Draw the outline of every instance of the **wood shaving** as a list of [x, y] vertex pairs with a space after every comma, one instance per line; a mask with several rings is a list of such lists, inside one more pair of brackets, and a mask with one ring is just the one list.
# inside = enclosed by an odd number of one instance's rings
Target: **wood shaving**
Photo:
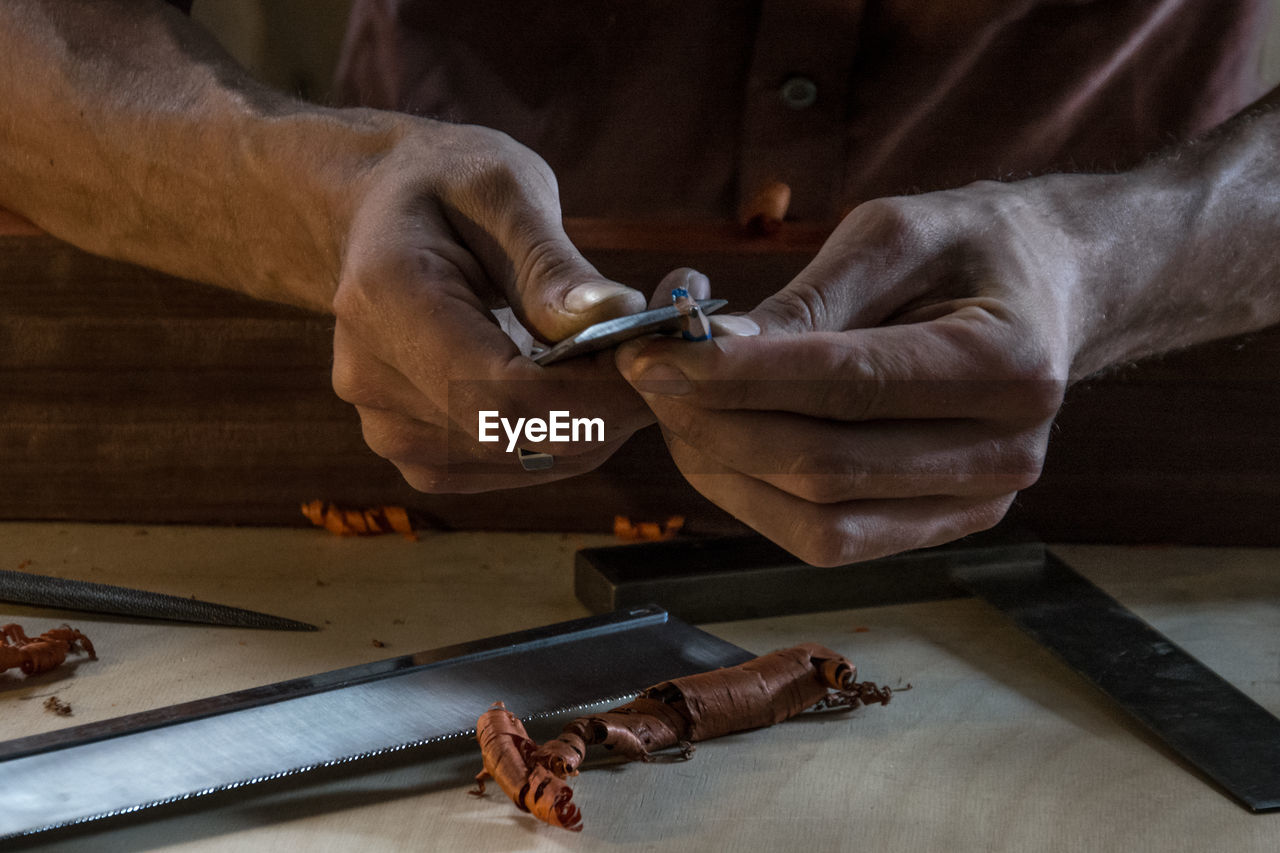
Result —
[[627, 516], [618, 515], [614, 517], [613, 532], [618, 539], [629, 542], [660, 541], [673, 538], [683, 527], [685, 520], [683, 516], [677, 515], [670, 516], [664, 523], [648, 522], [633, 523]]
[[380, 506], [361, 509], [345, 508], [332, 503], [317, 499], [301, 505], [301, 513], [315, 525], [339, 536], [361, 536], [397, 533], [410, 540], [416, 541], [418, 537], [414, 531], [406, 509], [400, 506]]

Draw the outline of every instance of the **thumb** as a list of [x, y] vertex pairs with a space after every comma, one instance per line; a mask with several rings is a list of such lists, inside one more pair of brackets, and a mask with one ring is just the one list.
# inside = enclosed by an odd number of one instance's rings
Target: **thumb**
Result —
[[506, 300], [525, 327], [547, 342], [559, 341], [595, 323], [644, 310], [647, 300], [641, 292], [604, 277], [571, 242], [563, 228], [558, 200], [552, 195], [531, 193], [509, 198], [503, 215], [490, 231], [502, 256], [503, 274], [495, 277], [501, 284]]
[[510, 254], [516, 273], [508, 286], [508, 302], [527, 327], [545, 340], [555, 342], [567, 337], [595, 323], [644, 310], [647, 302], [644, 293], [604, 277], [582, 255], [570, 241], [559, 225], [544, 224], [542, 232], [510, 247]]
[[760, 326], [762, 334], [771, 335], [796, 334], [819, 331], [842, 331], [852, 327], [854, 319], [864, 313], [860, 298], [866, 277], [858, 258], [849, 254], [846, 247], [832, 237], [823, 247], [811, 262], [783, 288], [765, 299], [746, 315]]
[[647, 301], [641, 292], [605, 278], [583, 257], [564, 232], [556, 179], [549, 167], [532, 152], [502, 135], [498, 149], [502, 156], [472, 180], [462, 182], [448, 194], [447, 219], [524, 326], [545, 341], [556, 342], [596, 322], [644, 310]]
[[812, 261], [782, 289], [760, 303], [748, 316], [757, 322], [765, 334], [788, 334], [818, 331], [836, 331], [880, 325], [911, 301], [927, 291], [937, 272], [931, 237], [909, 200], [891, 199], [866, 202], [853, 210], [832, 233]]

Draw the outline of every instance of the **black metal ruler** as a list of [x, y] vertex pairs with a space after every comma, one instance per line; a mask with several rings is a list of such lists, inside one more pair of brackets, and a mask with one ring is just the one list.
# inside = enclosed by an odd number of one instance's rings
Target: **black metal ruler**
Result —
[[580, 550], [576, 570], [577, 596], [591, 609], [611, 609], [639, 600], [653, 601], [688, 620], [702, 622], [871, 606], [972, 595], [987, 602], [1094, 685], [1240, 803], [1256, 813], [1280, 810], [1280, 720], [1025, 534], [997, 531], [948, 545], [837, 568], [810, 567], [758, 536], [676, 541]]

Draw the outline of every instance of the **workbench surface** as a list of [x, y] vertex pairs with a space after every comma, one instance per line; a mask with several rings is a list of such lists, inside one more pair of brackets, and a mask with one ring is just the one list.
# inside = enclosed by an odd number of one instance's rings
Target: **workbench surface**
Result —
[[[599, 766], [570, 781], [586, 827], [579, 835], [548, 827], [519, 812], [494, 787], [485, 799], [466, 794], [480, 762], [473, 744], [457, 744], [431, 753], [308, 775], [229, 795], [216, 795], [20, 845], [15, 849], [116, 850], [617, 850], [1274, 851], [1280, 844], [1280, 814], [1254, 816], [1219, 792], [1058, 661], [977, 600], [963, 599], [706, 625], [711, 632], [757, 653], [812, 640], [842, 651], [860, 667], [860, 678], [913, 687], [886, 706], [799, 720], [702, 744], [689, 761]], [[19, 622], [33, 635], [67, 621], [93, 638], [100, 656], [42, 675], [0, 674], [0, 737], [9, 738], [587, 615], [571, 592], [574, 550], [611, 542], [604, 536], [476, 533], [425, 534], [416, 544], [397, 537], [348, 539], [303, 529], [161, 527], [0, 523], [0, 567], [150, 589], [253, 609], [324, 625], [316, 634], [258, 631], [112, 618], [0, 603], [0, 623]], [[1063, 546], [1054, 551], [1275, 714], [1280, 711], [1280, 550]], [[72, 705], [74, 717], [59, 717], [42, 707], [51, 694]]]

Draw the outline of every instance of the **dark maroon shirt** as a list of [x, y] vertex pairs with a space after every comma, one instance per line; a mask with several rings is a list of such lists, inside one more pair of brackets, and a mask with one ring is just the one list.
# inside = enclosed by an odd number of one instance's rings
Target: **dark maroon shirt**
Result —
[[829, 221], [866, 198], [956, 186], [981, 178], [1005, 179], [1058, 170], [1109, 170], [1130, 166], [1156, 150], [1216, 125], [1259, 95], [1258, 52], [1266, 22], [1267, 0], [812, 0], [805, 2], [530, 0], [356, 0], [339, 71], [339, 91], [343, 101], [500, 128], [541, 154], [559, 175], [565, 214], [583, 216], [721, 218], [734, 215], [739, 198], [773, 179], [791, 185], [793, 218]]

